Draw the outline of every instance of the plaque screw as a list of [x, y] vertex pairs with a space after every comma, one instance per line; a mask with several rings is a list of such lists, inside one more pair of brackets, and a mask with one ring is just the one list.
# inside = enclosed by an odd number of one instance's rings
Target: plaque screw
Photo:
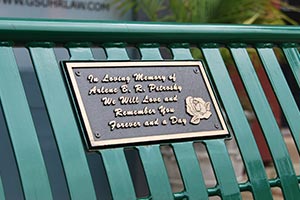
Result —
[[214, 126], [217, 130], [218, 129], [220, 128], [218, 124], [214, 124]]
[[96, 138], [100, 138], [101, 136], [102, 135], [98, 132], [96, 132], [95, 135]]
[[199, 72], [199, 70], [197, 68], [193, 70], [195, 74], [198, 74]]
[[80, 75], [81, 77], [81, 72], [79, 71], [77, 71], [76, 70], [75, 75], [79, 77]]

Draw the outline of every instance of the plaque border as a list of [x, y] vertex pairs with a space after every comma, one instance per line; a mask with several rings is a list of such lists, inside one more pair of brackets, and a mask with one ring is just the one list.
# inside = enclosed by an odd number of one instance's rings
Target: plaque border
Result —
[[[113, 146], [124, 146], [132, 144], [136, 145], [140, 144], [149, 143], [153, 143], [161, 141], [173, 141], [204, 138], [230, 138], [231, 136], [221, 111], [213, 90], [203, 65], [200, 60], [179, 61], [98, 61], [72, 60], [70, 61], [62, 61], [63, 70], [65, 75], [68, 80], [68, 85], [72, 92], [73, 103], [76, 104], [77, 115], [81, 120], [81, 126], [84, 132], [87, 137], [85, 138], [88, 144], [89, 148], [93, 149], [97, 148], [98, 149], [107, 148]], [[174, 66], [172, 67], [181, 66], [193, 66], [198, 67], [204, 80], [205, 86], [206, 86], [215, 109], [217, 115], [221, 125], [222, 129], [218, 130], [204, 131], [191, 132], [168, 134], [164, 135], [144, 136], [129, 138], [113, 139], [109, 139], [101, 141], [95, 140], [93, 134], [81, 95], [78, 86], [75, 76], [73, 72], [73, 68], [90, 68], [113, 67], [119, 68], [130, 67], [160, 67]]]

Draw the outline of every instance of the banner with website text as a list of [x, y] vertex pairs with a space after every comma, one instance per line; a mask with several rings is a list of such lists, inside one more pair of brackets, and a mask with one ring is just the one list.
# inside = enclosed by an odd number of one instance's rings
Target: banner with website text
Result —
[[125, 15], [121, 15], [119, 11], [113, 6], [109, 0], [0, 0], [0, 17], [25, 18], [39, 18], [62, 19], [78, 19], [101, 20], [130, 20], [132, 16], [130, 12]]

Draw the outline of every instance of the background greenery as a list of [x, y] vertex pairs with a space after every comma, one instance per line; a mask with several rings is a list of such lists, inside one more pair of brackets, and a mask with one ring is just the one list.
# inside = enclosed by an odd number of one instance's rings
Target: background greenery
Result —
[[[133, 9], [135, 13], [144, 14], [148, 21], [173, 22], [204, 23], [220, 23], [243, 24], [259, 24], [282, 25], [288, 24], [297, 25], [297, 22], [286, 15], [281, 9], [283, 7], [299, 12], [299, 8], [294, 7], [279, 0], [122, 0], [124, 1], [114, 0], [113, 3], [124, 14]], [[234, 77], [237, 73], [232, 66], [234, 65], [232, 58], [231, 60], [230, 52], [225, 48], [221, 48], [220, 50], [226, 64], [230, 72]], [[248, 51], [254, 66], [261, 69], [261, 63], [254, 48], [247, 48]], [[247, 95], [243, 91], [239, 91], [242, 104], [246, 110], [251, 110], [251, 105], [247, 99]], [[194, 58], [198, 59], [202, 59], [202, 56], [199, 50], [192, 48], [191, 52]], [[283, 55], [279, 51], [279, 60], [283, 61]]]
[[122, 0], [124, 1], [114, 0], [114, 4], [121, 10], [123, 14], [132, 9], [136, 12], [142, 12], [147, 16], [149, 21], [174, 21], [179, 22], [202, 23], [224, 23], [247, 24], [275, 24], [282, 25], [287, 23], [295, 25], [297, 22], [290, 18], [281, 11], [279, 7], [289, 7], [289, 9], [298, 9], [278, 0]]

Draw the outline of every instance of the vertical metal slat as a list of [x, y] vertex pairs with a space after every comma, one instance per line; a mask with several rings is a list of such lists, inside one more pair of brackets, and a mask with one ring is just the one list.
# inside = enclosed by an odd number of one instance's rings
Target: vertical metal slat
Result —
[[[81, 47], [74, 46], [77, 44], [70, 44], [66, 47], [68, 47], [69, 53], [71, 57], [70, 56], [70, 60], [94, 60], [93, 55], [89, 47], [87, 46], [84, 47], [80, 46]], [[79, 43], [78, 45], [80, 45]]]
[[252, 134], [251, 130], [244, 113], [228, 73], [224, 62], [219, 51], [218, 46], [213, 44], [212, 46], [208, 45], [202, 47], [202, 51], [205, 57], [208, 67], [216, 86], [216, 88], [221, 98], [226, 112], [230, 121], [236, 141], [239, 147], [249, 179], [254, 198], [257, 199], [273, 199], [272, 196], [266, 174], [264, 170], [264, 166], [262, 161], [254, 138]]
[[273, 158], [277, 173], [280, 178], [283, 193], [286, 199], [295, 200], [300, 198], [300, 193], [297, 178], [294, 171], [289, 155], [282, 136], [276, 122], [259, 81], [247, 52], [245, 48], [230, 48], [233, 57], [250, 99], [257, 117], [260, 123]]
[[159, 145], [152, 145], [148, 146], [141, 146], [137, 147], [139, 151], [143, 167], [144, 167], [145, 173], [147, 180], [151, 196], [151, 199], [158, 200], [162, 199], [166, 200], [171, 199], [169, 200], [174, 199], [171, 189], [163, 159], [161, 154]]
[[103, 45], [105, 49], [104, 49], [107, 56], [107, 60], [129, 60], [129, 58], [125, 46], [126, 48], [126, 43], [121, 43], [121, 42], [119, 43], [106, 43]]
[[[137, 147], [139, 151], [142, 163], [144, 168], [148, 183], [150, 192], [153, 199], [174, 199], [170, 185], [165, 165], [161, 154], [159, 145], [152, 145], [148, 146], [143, 146]], [[141, 53], [142, 60], [162, 60], [159, 50], [159, 44], [142, 44], [138, 46]]]
[[[232, 164], [230, 160], [229, 154], [226, 148], [224, 140], [208, 140], [203, 142], [207, 145], [207, 149], [216, 177], [218, 184], [219, 189], [220, 187], [220, 194], [223, 200], [236, 198], [237, 199], [241, 199], [241, 197], [238, 185]], [[206, 58], [209, 59], [209, 55], [206, 54]], [[226, 173], [224, 173], [224, 169], [226, 169]], [[214, 55], [217, 56], [219, 55]]]
[[300, 152], [299, 136], [300, 130], [300, 113], [296, 103], [294, 99], [290, 89], [286, 81], [279, 64], [275, 55], [272, 48], [268, 48], [259, 47], [257, 50], [260, 57], [267, 73], [272, 86], [283, 112], [290, 127], [293, 136], [296, 142], [297, 147]]
[[29, 107], [24, 90], [12, 48], [9, 46], [0, 46], [0, 57], [1, 61], [0, 66], [1, 73], [0, 74], [0, 97], [4, 113], [4, 117], [6, 121], [14, 151], [21, 179], [24, 194], [26, 199], [52, 199], [52, 195], [47, 173], [37, 136], [30, 112]]
[[[198, 161], [193, 144], [193, 142], [187, 142], [183, 143], [176, 143], [172, 144], [174, 151], [175, 156], [177, 160], [181, 175], [183, 180], [185, 192], [187, 193], [188, 198], [192, 200], [195, 199], [208, 199], [208, 195], [206, 187], [204, 180]], [[190, 52], [188, 45], [182, 44], [171, 44], [171, 50], [173, 54], [174, 60], [192, 60], [193, 58]]]
[[99, 151], [102, 156], [106, 171], [109, 181], [113, 199], [118, 200], [128, 199], [128, 200], [132, 199], [136, 199], [134, 188], [131, 177], [129, 171], [123, 148], [119, 148], [117, 149], [109, 150], [105, 150]]
[[[135, 199], [135, 193], [128, 167], [123, 149], [115, 149], [111, 150], [99, 151], [100, 155], [102, 156], [110, 186], [113, 198], [117, 200], [118, 199]], [[73, 45], [69, 49], [69, 51], [71, 56], [71, 60], [93, 60], [93, 56], [90, 48], [86, 47], [77, 47]], [[122, 54], [127, 60], [126, 54], [123, 54], [125, 49], [114, 48], [114, 52], [107, 51], [108, 57], [112, 59], [110, 55], [115, 55], [115, 53], [118, 55]]]
[[5, 200], [5, 196], [4, 192], [3, 187], [1, 176], [0, 177], [0, 198], [1, 200]]
[[195, 150], [193, 146], [193, 142], [187, 142], [185, 143], [175, 143], [171, 145], [173, 145], [174, 153], [176, 157], [184, 185], [185, 192], [190, 200], [204, 200], [208, 199], [208, 194], [206, 188], [206, 187], [203, 176], [200, 169], [196, 154], [195, 155]]
[[52, 48], [50, 47], [38, 47], [45, 44], [35, 44], [36, 46], [29, 47], [34, 66], [37, 74], [39, 83], [41, 87], [42, 92], [55, 137], [64, 169], [71, 198], [74, 199], [96, 199], [94, 188], [86, 157], [80, 135], [73, 113], [63, 79]]
[[282, 48], [288, 62], [290, 66], [297, 83], [298, 83], [298, 87], [300, 87], [300, 57], [298, 49], [295, 47], [283, 46], [283, 48]]
[[[241, 197], [237, 181], [235, 176], [234, 171], [224, 140], [207, 140], [205, 142], [210, 159], [215, 173], [218, 184], [218, 186], [220, 189], [220, 193], [223, 200], [240, 199], [241, 199]], [[224, 172], [224, 169], [226, 169], [226, 172]]]

